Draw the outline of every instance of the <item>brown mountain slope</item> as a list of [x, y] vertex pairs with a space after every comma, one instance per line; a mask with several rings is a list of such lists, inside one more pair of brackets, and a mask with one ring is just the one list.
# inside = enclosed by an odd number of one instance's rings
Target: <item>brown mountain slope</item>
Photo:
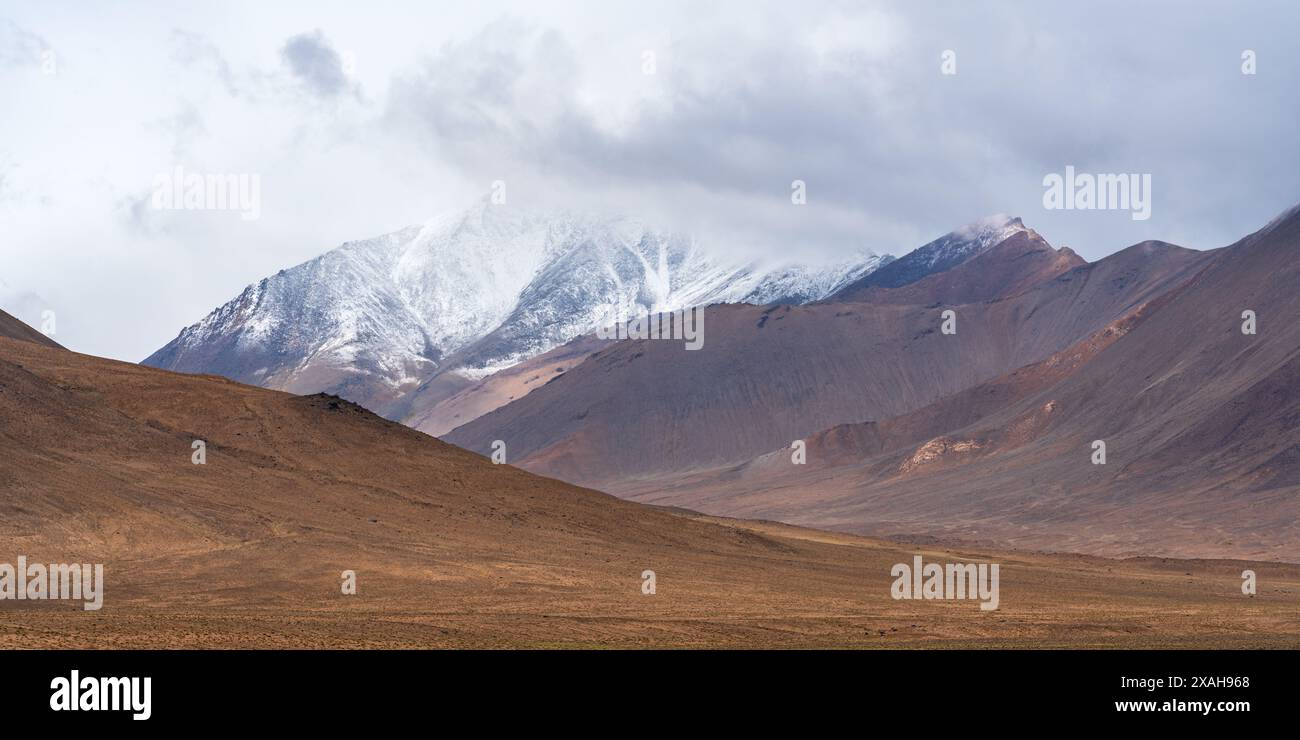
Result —
[[[1300, 219], [1294, 217], [1221, 251], [1205, 270], [1096, 337], [1052, 358], [892, 420], [834, 428], [809, 439], [809, 465], [791, 466], [788, 452], [774, 452], [748, 464], [672, 481], [631, 484], [622, 493], [644, 500], [677, 503], [712, 512], [761, 517], [861, 532], [925, 534], [1108, 554], [1156, 553], [1181, 556], [1250, 556], [1300, 560], [1300, 366], [1300, 299], [1293, 288], [1299, 275]], [[1260, 333], [1242, 334], [1242, 311], [1256, 311]], [[1092, 441], [1101, 439], [1107, 444], [1107, 464], [1092, 465]]]
[[4, 337], [14, 339], [32, 342], [52, 347], [59, 347], [59, 345], [47, 336], [0, 309], [0, 337]]
[[[1196, 273], [1211, 255], [1151, 242], [1058, 275], [1041, 269], [1040, 260], [1020, 261], [1026, 249], [1042, 252], [1033, 235], [1004, 250], [1000, 245], [961, 265], [972, 274], [1005, 275], [997, 284], [1016, 287], [1014, 295], [964, 305], [830, 304], [796, 307], [714, 306], [704, 313], [705, 348], [691, 352], [672, 340], [624, 341], [602, 349], [558, 379], [516, 401], [455, 430], [444, 439], [485, 454], [494, 440], [506, 441], [510, 459], [535, 472], [601, 488], [618, 488], [634, 480], [741, 462], [833, 426], [899, 415], [1046, 357], [1090, 335]], [[958, 314], [957, 334], [940, 334], [941, 311], [950, 307]], [[1056, 275], [1026, 291], [1015, 274], [1028, 266], [1032, 275]], [[920, 287], [944, 276], [939, 273], [916, 283]]]
[[[898, 544], [769, 524], [718, 520], [626, 502], [487, 461], [328, 396], [294, 397], [209, 376], [183, 375], [94, 358], [10, 338], [0, 343], [0, 562], [103, 563], [106, 581], [102, 611], [88, 612], [69, 602], [0, 600], [0, 647], [89, 647], [763, 646], [1300, 646], [1300, 567], [1276, 564], [1217, 561], [1111, 561], [1086, 557], [980, 552]], [[1000, 610], [982, 613], [974, 602], [895, 601], [889, 597], [890, 567], [918, 553], [935, 562], [993, 559], [1002, 565]], [[1240, 595], [1242, 567], [1258, 568], [1262, 585], [1258, 599]], [[343, 570], [356, 571], [357, 594], [339, 593]], [[206, 465], [191, 463], [193, 439], [207, 441]], [[641, 573], [656, 571], [656, 594], [641, 593]]]
[[453, 370], [439, 373], [406, 395], [401, 413], [402, 423], [434, 436], [439, 436], [530, 393], [581, 362], [588, 356], [608, 343], [593, 336], [586, 335], [540, 355], [476, 381], [467, 378]]

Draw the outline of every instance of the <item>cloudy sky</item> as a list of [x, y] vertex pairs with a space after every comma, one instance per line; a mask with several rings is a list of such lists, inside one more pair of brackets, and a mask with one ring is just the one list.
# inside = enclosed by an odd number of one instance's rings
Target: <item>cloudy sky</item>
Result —
[[[626, 212], [758, 256], [824, 259], [861, 249], [898, 254], [981, 216], [1005, 211], [1091, 260], [1150, 237], [1203, 249], [1226, 245], [1300, 201], [1300, 52], [1296, 3], [969, 2], [853, 3], [418, 2], [24, 3], [0, 1], [0, 305], [27, 317], [54, 309], [58, 340], [77, 350], [136, 362], [255, 280], [349, 240], [379, 235], [472, 204], [503, 180], [511, 206]], [[1070, 165], [1088, 173], [1148, 173], [1152, 177], [1151, 218], [1134, 221], [1128, 211], [1045, 210], [1043, 178]], [[179, 166], [187, 172], [259, 175], [261, 208], [257, 220], [232, 212], [153, 209], [154, 180]], [[793, 180], [806, 182], [807, 205], [791, 206]], [[1255, 74], [1242, 73], [1246, 51], [1252, 52]]]

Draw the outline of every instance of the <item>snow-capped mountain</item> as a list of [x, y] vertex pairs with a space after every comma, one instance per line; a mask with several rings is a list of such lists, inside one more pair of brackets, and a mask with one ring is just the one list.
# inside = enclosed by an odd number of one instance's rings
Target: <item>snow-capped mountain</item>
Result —
[[948, 270], [997, 245], [1016, 233], [1028, 231], [1019, 218], [998, 214], [981, 219], [932, 241], [835, 292], [837, 299], [858, 293], [870, 287], [895, 288], [913, 283], [928, 275]]
[[433, 374], [456, 352], [456, 371], [471, 378], [490, 374], [592, 331], [615, 315], [720, 303], [799, 303], [820, 300], [888, 263], [892, 258], [866, 254], [834, 265], [755, 265], [723, 257], [688, 236], [657, 231], [635, 219], [531, 212], [484, 202], [474, 208], [369, 240], [347, 243], [314, 259], [256, 282], [145, 360], [144, 364], [180, 371], [221, 374], [240, 381], [301, 393], [329, 391], [382, 412], [397, 404], [402, 395]]

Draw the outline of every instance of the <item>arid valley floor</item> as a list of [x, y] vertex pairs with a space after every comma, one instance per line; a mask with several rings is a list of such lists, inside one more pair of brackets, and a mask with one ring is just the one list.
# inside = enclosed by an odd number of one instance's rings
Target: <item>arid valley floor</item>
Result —
[[[0, 648], [657, 648], [1297, 648], [1300, 639], [1300, 567], [1254, 565], [1264, 586], [1255, 598], [1239, 593], [1241, 563], [1226, 561], [1116, 561], [1087, 557], [922, 550], [937, 557], [996, 558], [1004, 568], [1002, 602], [997, 612], [981, 612], [974, 601], [894, 601], [889, 596], [888, 568], [917, 551], [888, 543], [761, 524], [699, 520], [694, 524], [719, 530], [708, 550], [677, 556], [650, 546], [593, 562], [575, 554], [544, 566], [507, 548], [486, 551], [474, 562], [420, 564], [415, 547], [390, 561], [374, 552], [348, 559], [339, 544], [292, 535], [229, 550], [123, 564], [109, 572], [108, 604], [97, 614], [70, 607], [0, 611]], [[359, 595], [339, 596], [335, 569], [361, 562]], [[649, 562], [662, 563], [657, 595], [642, 595], [637, 569]], [[319, 567], [313, 569], [287, 565], [302, 556]], [[282, 571], [262, 561], [284, 562]], [[290, 585], [295, 570], [302, 581]]]
[[[103, 610], [88, 613], [76, 602], [0, 602], [0, 648], [125, 648], [720, 647], [727, 648], [1118, 647], [1300, 647], [1300, 566], [1262, 562], [1158, 559], [1113, 559], [890, 542], [761, 522], [722, 519], [634, 503], [502, 466], [328, 396], [297, 397], [212, 377], [184, 375], [81, 355], [25, 338], [0, 338], [0, 561], [103, 562], [106, 582]], [[975, 601], [892, 600], [890, 567], [918, 554], [929, 560], [1001, 563], [1000, 609], [984, 613]], [[1241, 571], [1257, 571], [1258, 594], [1242, 595]], [[356, 571], [358, 594], [341, 595], [340, 573]], [[191, 464], [191, 442], [207, 441], [207, 464]], [[642, 571], [656, 571], [656, 594], [642, 594]]]

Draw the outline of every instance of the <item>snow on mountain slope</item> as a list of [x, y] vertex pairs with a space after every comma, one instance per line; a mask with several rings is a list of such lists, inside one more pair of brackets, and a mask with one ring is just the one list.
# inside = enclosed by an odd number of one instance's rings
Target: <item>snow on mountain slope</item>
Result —
[[913, 283], [931, 274], [946, 271], [999, 244], [1014, 234], [1028, 231], [1019, 218], [998, 214], [979, 220], [947, 234], [864, 276], [834, 294], [835, 299], [850, 300], [870, 287], [896, 288]]
[[179, 371], [221, 374], [236, 380], [298, 393], [333, 392], [383, 413], [395, 412], [404, 394], [434, 374], [456, 353], [457, 373], [480, 378], [590, 332], [619, 312], [662, 311], [721, 302], [806, 302], [820, 299], [889, 262], [889, 258], [866, 254], [831, 266], [747, 264], [718, 256], [688, 236], [659, 232], [634, 219], [539, 213], [483, 202], [470, 209], [373, 239], [348, 243], [312, 260], [255, 283], [149, 357], [143, 364]]

